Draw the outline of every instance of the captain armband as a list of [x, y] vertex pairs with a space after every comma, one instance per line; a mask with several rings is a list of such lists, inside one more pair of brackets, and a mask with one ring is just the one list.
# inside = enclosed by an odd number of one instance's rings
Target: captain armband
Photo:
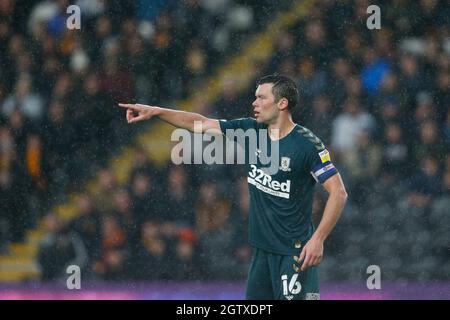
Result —
[[325, 182], [328, 178], [337, 173], [337, 169], [335, 167], [330, 161], [326, 161], [325, 163], [322, 163], [314, 167], [312, 172], [311, 173], [313, 177], [316, 181], [321, 183]]

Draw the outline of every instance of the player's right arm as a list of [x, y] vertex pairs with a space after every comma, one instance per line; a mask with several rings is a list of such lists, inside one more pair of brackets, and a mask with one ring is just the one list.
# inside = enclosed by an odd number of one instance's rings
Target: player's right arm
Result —
[[127, 109], [126, 118], [128, 123], [133, 123], [150, 119], [155, 116], [172, 125], [177, 127], [186, 129], [192, 132], [203, 133], [207, 131], [212, 134], [221, 134], [222, 132], [219, 124], [219, 120], [211, 119], [197, 113], [188, 112], [153, 106], [138, 104], [127, 104], [119, 103], [120, 107]]

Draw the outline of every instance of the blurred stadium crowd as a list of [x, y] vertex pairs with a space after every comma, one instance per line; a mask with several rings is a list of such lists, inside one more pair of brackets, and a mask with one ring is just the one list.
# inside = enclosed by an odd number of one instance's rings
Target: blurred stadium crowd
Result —
[[[43, 217], [47, 235], [41, 244], [37, 258], [42, 270], [42, 280], [49, 281], [65, 276], [65, 265], [78, 264], [87, 278], [102, 280], [229, 280], [245, 278], [251, 251], [246, 242], [248, 205], [248, 195], [244, 169], [240, 166], [154, 166], [144, 149], [138, 149], [134, 168], [126, 186], [118, 185], [113, 172], [105, 167], [105, 161], [124, 145], [129, 144], [140, 127], [127, 125], [122, 111], [114, 107], [118, 101], [162, 104], [187, 97], [252, 34], [261, 30], [280, 8], [271, 1], [224, 0], [215, 2], [198, 0], [162, 1], [138, 1], [136, 5], [126, 1], [75, 1], [82, 10], [82, 32], [69, 32], [65, 27], [67, 1], [36, 1], [1, 0], [0, 7], [0, 242], [7, 253], [7, 243], [23, 241], [26, 229], [34, 226]], [[328, 146], [348, 188], [349, 202], [338, 225], [327, 241], [321, 276], [326, 281], [359, 281], [370, 264], [380, 265], [384, 279], [395, 281], [449, 280], [450, 184], [450, 9], [446, 1], [424, 0], [412, 3], [404, 0], [379, 1], [382, 17], [382, 30], [367, 30], [366, 25], [368, 1], [319, 1], [304, 20], [279, 35], [273, 57], [257, 72], [257, 76], [277, 72], [293, 77], [300, 87], [301, 105], [294, 113], [294, 120], [311, 129]], [[241, 94], [231, 79], [224, 84], [221, 96], [215, 103], [201, 105], [201, 112], [207, 116], [228, 119], [250, 115], [253, 88]], [[49, 209], [72, 191], [82, 192], [83, 180], [98, 176], [98, 193], [81, 195], [78, 205], [81, 216], [66, 224]], [[319, 188], [314, 205], [314, 220], [318, 222], [326, 200], [325, 192]]]

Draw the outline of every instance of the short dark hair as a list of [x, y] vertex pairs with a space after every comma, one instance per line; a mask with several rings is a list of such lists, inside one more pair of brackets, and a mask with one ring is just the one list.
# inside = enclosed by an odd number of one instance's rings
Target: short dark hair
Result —
[[288, 105], [289, 109], [293, 109], [297, 106], [299, 99], [298, 89], [297, 86], [293, 80], [283, 75], [274, 74], [272, 75], [268, 75], [261, 78], [257, 81], [257, 86], [268, 83], [273, 83], [272, 92], [275, 98], [275, 102], [278, 102], [282, 98], [286, 98], [288, 101]]

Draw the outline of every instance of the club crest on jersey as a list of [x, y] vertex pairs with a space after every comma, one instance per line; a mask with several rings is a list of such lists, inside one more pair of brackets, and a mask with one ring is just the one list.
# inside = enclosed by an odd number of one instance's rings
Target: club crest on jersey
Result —
[[280, 170], [285, 171], [291, 171], [290, 167], [289, 169], [290, 163], [290, 158], [288, 157], [281, 157], [281, 166], [279, 168]]

